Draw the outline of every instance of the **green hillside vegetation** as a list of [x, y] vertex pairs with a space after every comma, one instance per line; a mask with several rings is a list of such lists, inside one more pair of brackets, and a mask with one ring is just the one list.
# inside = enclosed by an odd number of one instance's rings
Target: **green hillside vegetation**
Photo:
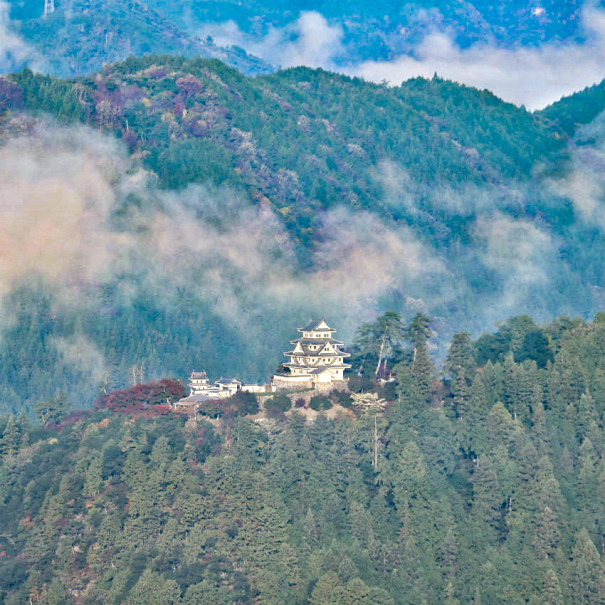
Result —
[[593, 120], [602, 112], [605, 106], [605, 80], [600, 83], [586, 88], [580, 94], [572, 95], [564, 98], [553, 104], [538, 113], [546, 119], [555, 123], [558, 128], [560, 128], [569, 135], [573, 135], [580, 126], [590, 123]]
[[134, 408], [124, 407], [126, 392], [102, 401], [119, 406], [67, 415], [58, 399], [38, 407], [40, 421], [33, 423], [24, 416], [4, 416], [0, 424], [0, 597], [3, 603], [166, 605], [276, 603], [323, 605], [421, 603], [600, 604], [605, 600], [602, 550], [605, 513], [605, 319], [601, 313], [591, 322], [561, 318], [540, 328], [524, 316], [508, 320], [497, 333], [499, 349], [461, 333], [452, 340], [443, 374], [438, 373], [426, 351], [427, 321], [418, 315], [403, 333], [394, 314], [359, 329], [359, 355], [372, 354], [370, 334], [389, 328], [388, 358], [397, 377], [396, 387], [378, 392], [388, 402], [382, 412], [354, 408], [331, 420], [323, 412], [310, 424], [294, 409], [260, 424], [239, 413], [236, 405], [218, 420], [200, 418], [196, 423], [164, 410], [158, 384], [132, 391]]
[[[414, 79], [392, 88], [319, 70], [298, 68], [252, 78], [215, 60], [149, 56], [111, 65], [97, 74], [68, 81], [24, 71], [0, 79], [0, 138], [4, 144], [45, 124], [50, 115], [62, 128], [83, 123], [123, 142], [130, 155], [130, 169], [146, 168], [160, 192], [184, 193], [193, 183], [243, 198], [253, 207], [271, 210], [287, 241], [269, 257], [276, 262], [291, 250], [290, 273], [303, 284], [321, 260], [314, 255], [330, 235], [323, 226], [326, 212], [339, 210], [345, 223], [360, 215], [392, 230], [395, 237], [414, 238], [445, 271], [433, 276], [423, 263], [416, 281], [397, 282], [365, 312], [379, 314], [388, 307], [411, 317], [405, 301], [419, 299], [433, 317], [443, 343], [451, 337], [450, 325], [458, 325], [476, 335], [501, 318], [490, 315], [492, 305], [511, 296], [508, 272], [486, 256], [485, 228], [497, 217], [535, 229], [547, 244], [514, 266], [512, 275], [535, 262], [542, 277], [534, 284], [522, 277], [511, 285], [525, 288], [511, 311], [528, 313], [543, 321], [558, 314], [594, 314], [599, 308], [605, 271], [604, 258], [591, 252], [605, 242], [596, 222], [580, 220], [569, 197], [550, 188], [554, 179], [565, 179], [575, 167], [569, 159], [573, 127], [593, 121], [603, 85], [586, 90], [536, 115], [481, 91], [439, 79]], [[267, 379], [279, 362], [279, 352], [300, 320], [326, 310], [313, 307], [314, 294], [277, 306], [269, 297], [250, 302], [234, 277], [234, 292], [242, 296], [248, 326], [257, 326], [270, 309], [276, 331], [253, 334], [252, 338], [216, 311], [216, 300], [188, 282], [178, 286], [146, 280], [140, 266], [123, 266], [112, 282], [82, 284], [88, 304], [78, 309], [56, 304], [62, 287], [32, 275], [24, 276], [3, 299], [12, 319], [3, 328], [0, 343], [0, 406], [7, 411], [32, 410], [36, 402], [66, 390], [76, 406], [92, 403], [100, 389], [122, 388], [129, 383], [132, 366], [144, 367], [147, 380], [173, 374], [183, 381], [194, 367], [205, 368], [211, 375], [236, 374], [247, 380]], [[91, 368], [72, 363], [57, 351], [57, 339], [82, 337], [95, 346], [105, 363], [99, 385], [86, 380]], [[121, 198], [110, 220], [114, 232], [137, 233], [132, 215], [161, 207], [160, 196], [151, 192]], [[192, 220], [228, 231], [232, 210], [208, 209], [198, 202], [187, 210]], [[203, 284], [204, 266], [191, 276]], [[584, 143], [589, 149], [599, 143], [596, 139]], [[133, 292], [125, 297], [124, 284]]]

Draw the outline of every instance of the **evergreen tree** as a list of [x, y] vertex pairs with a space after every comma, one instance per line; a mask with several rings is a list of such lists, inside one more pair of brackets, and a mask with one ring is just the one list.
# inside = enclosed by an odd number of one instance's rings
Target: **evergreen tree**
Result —
[[554, 515], [552, 511], [549, 507], [545, 507], [541, 514], [535, 530], [535, 535], [533, 540], [533, 544], [535, 549], [538, 560], [554, 559], [558, 550], [560, 539], [560, 532]]
[[453, 380], [456, 380], [463, 371], [467, 380], [472, 382], [476, 368], [476, 363], [469, 333], [464, 332], [462, 333], [454, 334], [444, 366], [444, 370], [446, 374], [450, 375]]
[[472, 476], [473, 492], [473, 498], [472, 507], [473, 515], [478, 522], [483, 526], [495, 528], [499, 526], [503, 501], [497, 476], [494, 470], [493, 465], [489, 457], [482, 455], [477, 459], [475, 470]]
[[575, 544], [573, 548], [570, 567], [570, 591], [573, 603], [592, 604], [602, 605], [605, 601], [605, 580], [603, 574], [603, 566], [598, 553], [586, 529], [582, 529], [577, 535]]
[[21, 439], [19, 427], [13, 415], [10, 413], [4, 427], [0, 441], [0, 456], [12, 456], [18, 452]]
[[554, 571], [550, 569], [545, 576], [544, 583], [541, 596], [542, 596], [542, 602], [546, 605], [564, 605], [564, 602], [558, 578]]

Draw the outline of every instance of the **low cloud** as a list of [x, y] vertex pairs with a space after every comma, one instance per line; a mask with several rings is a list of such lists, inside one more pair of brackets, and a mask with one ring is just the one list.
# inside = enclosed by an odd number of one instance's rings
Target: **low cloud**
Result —
[[[459, 46], [450, 32], [439, 28], [439, 20], [431, 17], [432, 13], [422, 10], [417, 13], [416, 21], [420, 23], [433, 22], [433, 29], [410, 52], [386, 61], [380, 60], [354, 63], [355, 48], [347, 49], [344, 43], [344, 30], [339, 24], [327, 21], [319, 12], [303, 12], [297, 20], [281, 28], [271, 27], [265, 35], [257, 36], [242, 32], [234, 21], [205, 26], [201, 31], [201, 35], [211, 35], [217, 44], [224, 46], [236, 45], [278, 67], [299, 66], [320, 67], [377, 82], [387, 81], [394, 85], [416, 76], [431, 77], [436, 73], [444, 78], [482, 89], [488, 89], [506, 101], [525, 106], [530, 110], [539, 109], [565, 96], [602, 80], [605, 75], [605, 10], [587, 6], [583, 13], [584, 42], [549, 42], [536, 47], [501, 47], [488, 42], [476, 43], [465, 49]], [[549, 17], [540, 12], [537, 17]]]
[[[547, 185], [554, 194], [571, 200], [577, 217], [586, 225], [597, 226], [605, 234], [605, 110], [591, 123], [579, 129], [576, 137], [577, 143], [570, 148], [570, 169], [564, 177], [547, 181]], [[589, 139], [593, 144], [584, 144]]]
[[86, 375], [91, 385], [97, 385], [101, 383], [106, 372], [106, 361], [104, 356], [100, 349], [88, 338], [82, 334], [76, 334], [69, 337], [58, 337], [54, 339], [54, 345], [63, 362]]
[[[299, 268], [287, 230], [268, 206], [254, 206], [241, 194], [224, 187], [193, 185], [180, 193], [158, 190], [149, 174], [133, 165], [123, 147], [115, 140], [84, 127], [69, 128], [41, 122], [32, 133], [10, 141], [0, 148], [0, 296], [9, 293], [15, 285], [39, 275], [56, 291], [56, 304], [77, 311], [78, 306], [94, 305], [94, 288], [118, 280], [122, 304], [141, 292], [152, 293], [161, 306], [178, 305], [183, 290], [198, 298], [212, 313], [245, 332], [266, 314], [296, 317], [335, 315], [352, 331], [358, 323], [379, 311], [381, 297], [402, 289], [417, 302], [436, 293], [434, 285], [446, 269], [407, 227], [390, 226], [374, 214], [337, 208], [320, 215], [321, 234], [310, 269]], [[71, 357], [95, 360], [95, 355], [78, 340], [60, 343], [60, 352]], [[141, 209], [131, 202], [133, 197], [144, 201]]]
[[479, 304], [483, 320], [492, 324], [512, 315], [522, 313], [544, 313], [540, 301], [543, 294], [555, 286], [551, 279], [551, 270], [560, 264], [556, 248], [550, 233], [533, 222], [523, 219], [515, 219], [500, 213], [489, 216], [482, 216], [477, 219], [475, 232], [476, 244], [475, 251], [481, 264], [493, 273], [490, 279], [494, 295], [485, 297]]
[[[467, 48], [460, 48], [448, 33], [434, 32], [426, 36], [415, 48], [413, 55], [402, 55], [391, 61], [367, 61], [348, 70], [350, 74], [375, 82], [387, 81], [397, 85], [410, 78], [418, 76], [431, 77], [436, 73], [445, 78], [481, 89], [487, 89], [503, 99], [518, 105], [525, 105], [529, 110], [539, 109], [565, 96], [601, 80], [605, 75], [605, 55], [603, 51], [603, 34], [599, 25], [598, 29], [591, 30], [588, 41], [584, 44], [574, 43], [561, 44], [547, 43], [539, 47], [504, 48], [482, 43], [475, 44]], [[594, 23], [600, 24], [605, 12], [593, 10], [587, 20], [595, 19]]]
[[[267, 363], [287, 326], [317, 315], [336, 320], [342, 336], [349, 342], [357, 325], [390, 308], [408, 317], [421, 310], [434, 317], [442, 341], [455, 329], [483, 330], [512, 314], [531, 313], [544, 320], [549, 312], [586, 312], [593, 305], [585, 275], [573, 275], [558, 251], [556, 238], [547, 224], [520, 217], [527, 201], [524, 193], [514, 188], [466, 188], [426, 191], [395, 163], [381, 163], [374, 171], [384, 193], [384, 207], [403, 209], [400, 223], [374, 212], [336, 207], [319, 214], [316, 244], [307, 263], [300, 263], [289, 233], [269, 205], [253, 205], [246, 196], [225, 186], [192, 185], [179, 192], [158, 189], [154, 177], [136, 165], [118, 141], [82, 126], [69, 127], [39, 121], [29, 134], [10, 140], [0, 148], [0, 301], [18, 285], [39, 278], [51, 286], [56, 315], [92, 317], [99, 308], [117, 312], [143, 297], [168, 314], [181, 306], [184, 297], [200, 310], [199, 325], [219, 317], [236, 331], [255, 368]], [[590, 185], [583, 184], [588, 162], [578, 160], [570, 177], [549, 184], [560, 195], [572, 196], [585, 222], [598, 220], [603, 202], [603, 174], [595, 164]], [[56, 348], [64, 361], [79, 370], [88, 366], [92, 375], [99, 377], [106, 368], [100, 346], [84, 328], [57, 337]], [[11, 325], [10, 308], [0, 305], [0, 326]], [[266, 335], [266, 317], [277, 323], [275, 334]], [[567, 291], [577, 292], [579, 302], [567, 302]], [[439, 210], [444, 221], [428, 220]], [[588, 137], [597, 123], [582, 131]]]
[[38, 128], [34, 134], [13, 139], [0, 148], [0, 295], [24, 274], [35, 272], [47, 279], [64, 283], [96, 280], [107, 271], [120, 236], [104, 229], [117, 199], [114, 185], [124, 175], [120, 172], [126, 157], [115, 142], [90, 129]]
[[37, 67], [40, 63], [38, 55], [16, 31], [13, 23], [10, 18], [10, 4], [4, 0], [0, 0], [0, 73], [8, 73], [16, 70], [26, 65]]
[[314, 11], [301, 12], [297, 20], [283, 27], [271, 27], [264, 36], [258, 37], [242, 32], [234, 21], [228, 21], [224, 23], [206, 25], [199, 32], [202, 37], [211, 36], [218, 46], [238, 46], [243, 48], [249, 53], [257, 56], [277, 67], [307, 66], [334, 69], [336, 60], [342, 55], [344, 50], [342, 45], [343, 31], [341, 25], [330, 25], [325, 17]]

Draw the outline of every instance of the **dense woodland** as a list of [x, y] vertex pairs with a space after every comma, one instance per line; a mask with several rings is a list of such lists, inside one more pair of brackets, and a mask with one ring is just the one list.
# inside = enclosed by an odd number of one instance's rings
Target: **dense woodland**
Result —
[[[66, 285], [32, 272], [4, 285], [0, 348], [0, 409], [17, 414], [65, 390], [75, 407], [89, 406], [100, 392], [128, 386], [134, 368], [150, 381], [170, 374], [184, 380], [193, 368], [206, 369], [211, 375], [234, 374], [245, 380], [266, 380], [280, 361], [280, 352], [301, 320], [326, 313], [327, 305], [309, 283], [329, 263], [324, 248], [345, 257], [366, 239], [362, 226], [371, 220], [378, 228], [374, 247], [394, 273], [387, 287], [369, 295], [364, 307], [353, 311], [339, 301], [341, 338], [350, 343], [355, 325], [390, 308], [410, 319], [419, 306], [433, 317], [442, 359], [454, 325], [477, 335], [511, 314], [529, 313], [541, 322], [560, 314], [591, 317], [602, 305], [604, 258], [591, 252], [605, 243], [599, 221], [578, 211], [565, 187], [552, 184], [585, 182], [586, 191], [598, 191], [605, 84], [596, 85], [535, 114], [504, 102], [491, 94], [439, 79], [414, 79], [390, 88], [318, 70], [297, 68], [251, 79], [217, 61], [147, 55], [107, 67], [101, 73], [68, 81], [23, 71], [0, 79], [0, 140], [3, 149], [16, 140], [37, 142], [41, 132], [73, 133], [76, 148], [96, 130], [122, 145], [128, 161], [122, 180], [142, 169], [150, 176], [148, 189], [122, 192], [115, 184], [115, 203], [105, 228], [111, 234], [138, 235], [140, 214], [165, 211], [166, 195], [172, 195], [186, 220], [235, 240], [243, 234], [228, 231], [242, 206], [229, 207], [229, 198], [243, 199], [249, 208], [269, 214], [277, 226], [270, 234], [276, 250], [267, 250], [259, 276], [244, 281], [223, 254], [175, 269], [191, 279], [176, 285], [143, 258], [121, 260], [108, 277]], [[382, 249], [383, 242], [411, 240], [427, 254], [414, 278], [397, 275], [395, 254], [407, 255], [409, 248]], [[274, 288], [261, 289], [274, 264], [302, 287], [295, 297], [277, 302]], [[496, 221], [512, 240], [538, 238], [536, 251], [504, 243], [511, 265], [501, 262], [501, 244], [490, 245], [485, 229]], [[224, 304], [204, 284], [218, 269], [232, 299]], [[75, 362], [56, 343], [85, 343]], [[239, 325], [220, 311], [233, 303], [238, 309]], [[275, 318], [272, 331], [258, 329], [268, 312]], [[80, 306], [63, 305], [64, 298], [86, 301]], [[178, 215], [173, 220], [176, 234], [184, 226]], [[195, 197], [196, 185], [211, 193]], [[499, 313], [492, 311], [504, 301], [511, 301]], [[536, 278], [523, 273], [530, 266]]]
[[[431, 323], [421, 314], [404, 326], [396, 313], [389, 313], [357, 331], [351, 396], [323, 401], [313, 422], [305, 421], [305, 407], [281, 406], [278, 397], [263, 415], [250, 401], [235, 401], [193, 421], [165, 410], [164, 394], [179, 393], [175, 382], [158, 383], [100, 397], [93, 411], [69, 412], [60, 397], [36, 405], [37, 421], [8, 415], [0, 423], [2, 462], [0, 469], [0, 595], [3, 603], [149, 605], [258, 603], [327, 605], [417, 603], [588, 605], [605, 603], [604, 559], [605, 555], [605, 319], [600, 313], [592, 322], [562, 317], [541, 328], [528, 317], [511, 318], [495, 333], [473, 341], [463, 332], [453, 338], [443, 371], [438, 373], [427, 351]], [[360, 405], [357, 391], [375, 392], [374, 405]], [[379, 374], [396, 375], [396, 382], [377, 384]]]

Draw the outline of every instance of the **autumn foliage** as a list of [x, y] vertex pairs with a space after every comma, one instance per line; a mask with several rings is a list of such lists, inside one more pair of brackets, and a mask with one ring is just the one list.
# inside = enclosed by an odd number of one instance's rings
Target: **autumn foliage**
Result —
[[95, 402], [95, 409], [109, 409], [115, 413], [152, 416], [168, 413], [170, 409], [169, 404], [186, 396], [187, 391], [181, 382], [176, 379], [165, 379], [158, 381], [154, 381], [134, 386], [130, 388], [115, 391], [99, 396]]

